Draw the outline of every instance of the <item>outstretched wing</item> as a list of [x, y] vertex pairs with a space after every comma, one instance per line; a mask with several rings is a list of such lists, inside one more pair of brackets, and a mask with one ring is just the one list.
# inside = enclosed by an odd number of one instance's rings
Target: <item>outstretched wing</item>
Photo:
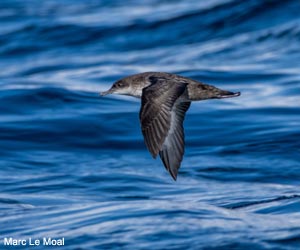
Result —
[[[166, 168], [170, 172], [174, 179], [176, 179], [176, 175], [181, 162], [184, 149], [184, 137], [182, 123], [184, 118], [184, 114], [188, 108], [190, 104], [177, 102], [178, 98], [182, 95], [186, 88], [187, 84], [186, 82], [173, 79], [151, 77], [152, 84], [149, 86], [143, 89], [140, 116], [142, 131], [146, 145], [148, 149], [154, 158], [159, 154]], [[176, 172], [174, 169], [175, 166]]]
[[169, 130], [166, 138], [159, 153], [160, 157], [162, 160], [166, 168], [172, 176], [174, 180], [176, 180], [178, 171], [184, 154], [184, 148], [185, 144], [184, 139], [184, 132], [183, 123], [186, 111], [190, 108], [190, 102], [184, 102], [180, 103], [174, 105], [171, 112], [171, 126]]

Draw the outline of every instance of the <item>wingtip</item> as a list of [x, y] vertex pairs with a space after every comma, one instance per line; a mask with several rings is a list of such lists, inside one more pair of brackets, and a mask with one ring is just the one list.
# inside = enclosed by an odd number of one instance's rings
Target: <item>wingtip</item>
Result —
[[170, 168], [169, 172], [174, 181], [177, 181], [177, 173], [173, 173]]

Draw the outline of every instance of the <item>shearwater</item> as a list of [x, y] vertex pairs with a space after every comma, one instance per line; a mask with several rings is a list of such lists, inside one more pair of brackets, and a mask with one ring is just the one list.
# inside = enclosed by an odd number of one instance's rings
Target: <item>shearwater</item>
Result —
[[159, 154], [162, 161], [165, 167], [175, 181], [184, 153], [184, 134], [183, 123], [186, 111], [188, 110], [192, 101], [197, 101], [209, 99], [219, 99], [239, 96], [241, 92], [232, 92], [216, 88], [216, 87], [188, 78], [174, 74], [162, 72], [145, 72], [126, 77], [115, 82], [109, 90], [99, 93], [103, 96], [110, 94], [116, 94], [133, 96], [141, 99], [140, 118], [141, 127], [145, 143], [148, 149], [154, 158]]

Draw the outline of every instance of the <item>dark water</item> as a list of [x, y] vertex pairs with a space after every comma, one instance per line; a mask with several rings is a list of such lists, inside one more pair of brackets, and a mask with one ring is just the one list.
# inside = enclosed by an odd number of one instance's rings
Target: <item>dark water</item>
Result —
[[[300, 249], [300, 1], [246, 1], [230, 0], [192, 1], [150, 0], [140, 1], [2, 0], [0, 4], [0, 243], [0, 249], [46, 249], [46, 246], [32, 247], [3, 246], [4, 236], [19, 239], [65, 238], [65, 245], [57, 249], [245, 249]], [[139, 100], [114, 96], [100, 99], [98, 92], [107, 89], [112, 82], [124, 76], [144, 71], [167, 71], [198, 79], [225, 89], [243, 92], [240, 98], [193, 103], [186, 117], [186, 151], [177, 182], [173, 181], [159, 160], [153, 160], [144, 145], [138, 120]]]

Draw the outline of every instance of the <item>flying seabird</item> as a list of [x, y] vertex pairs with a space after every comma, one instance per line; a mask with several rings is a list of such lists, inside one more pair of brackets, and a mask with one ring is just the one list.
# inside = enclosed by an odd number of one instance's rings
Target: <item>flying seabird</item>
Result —
[[145, 72], [126, 77], [115, 82], [109, 90], [99, 93], [103, 96], [110, 94], [116, 94], [133, 96], [141, 99], [141, 106], [139, 115], [140, 119], [141, 127], [145, 143], [151, 155], [155, 158], [159, 155], [165, 167], [175, 181], [184, 153], [184, 134], [183, 123], [186, 111], [188, 110], [192, 101], [197, 101], [209, 99], [219, 99], [239, 96], [241, 92], [232, 92], [219, 89], [211, 85], [205, 84], [189, 78], [174, 74], [162, 72]]

